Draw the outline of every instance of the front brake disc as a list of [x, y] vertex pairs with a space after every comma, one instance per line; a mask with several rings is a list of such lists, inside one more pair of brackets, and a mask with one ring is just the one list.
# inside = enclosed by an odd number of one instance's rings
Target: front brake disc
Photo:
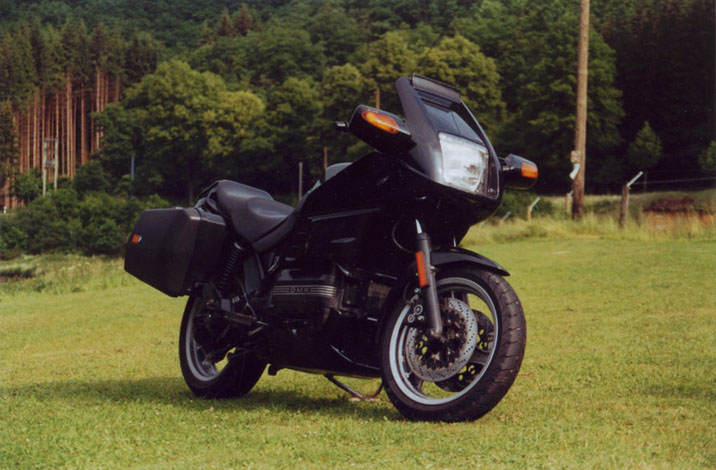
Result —
[[448, 379], [456, 374], [467, 365], [477, 347], [478, 322], [470, 306], [464, 302], [454, 298], [442, 299], [440, 307], [443, 324], [443, 335], [438, 339], [433, 339], [429, 337], [424, 329], [412, 328], [407, 333], [405, 345], [406, 359], [413, 373], [423, 380], [434, 382]]

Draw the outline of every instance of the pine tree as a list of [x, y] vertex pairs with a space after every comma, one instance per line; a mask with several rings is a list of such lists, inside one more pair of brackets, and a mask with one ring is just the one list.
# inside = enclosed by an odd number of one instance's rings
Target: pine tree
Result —
[[[13, 175], [16, 169], [18, 156], [18, 150], [16, 144], [16, 139], [12, 113], [12, 107], [9, 101], [2, 101], [0, 104], [0, 188], [6, 188], [9, 182], [9, 178]], [[7, 191], [3, 192], [7, 195]], [[8, 201], [5, 201], [6, 206]]]
[[220, 18], [217, 28], [217, 36], [220, 37], [232, 37], [232, 38], [237, 36], [237, 30], [229, 12], [227, 9], [224, 9]]
[[255, 21], [246, 3], [242, 3], [235, 17], [235, 30], [243, 36], [247, 35], [249, 31], [253, 30], [255, 27]]

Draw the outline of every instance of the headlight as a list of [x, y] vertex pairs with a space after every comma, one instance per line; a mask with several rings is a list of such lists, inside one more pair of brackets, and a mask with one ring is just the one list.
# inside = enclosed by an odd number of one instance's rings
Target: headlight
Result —
[[489, 160], [488, 151], [485, 146], [469, 140], [449, 134], [440, 132], [439, 137], [442, 152], [443, 170], [443, 180], [445, 184], [470, 193], [487, 194], [487, 187]]

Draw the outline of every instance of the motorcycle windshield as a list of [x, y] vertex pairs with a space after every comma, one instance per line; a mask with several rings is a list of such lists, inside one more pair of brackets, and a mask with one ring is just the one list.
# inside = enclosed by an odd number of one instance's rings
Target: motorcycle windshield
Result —
[[497, 157], [484, 131], [460, 97], [458, 90], [445, 84], [423, 77], [415, 75], [410, 79], [404, 77], [398, 80], [396, 84], [408, 127], [416, 145], [410, 150], [409, 155], [415, 167], [427, 177], [440, 184], [446, 185], [472, 196], [495, 199], [499, 197], [499, 178]]

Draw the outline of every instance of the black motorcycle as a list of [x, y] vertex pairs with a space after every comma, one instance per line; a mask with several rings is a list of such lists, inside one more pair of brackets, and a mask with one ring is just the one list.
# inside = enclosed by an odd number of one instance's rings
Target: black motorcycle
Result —
[[377, 149], [355, 162], [329, 166], [324, 177], [293, 207], [276, 201], [265, 191], [229, 180], [218, 181], [202, 192], [195, 207], [144, 211], [126, 246], [125, 270], [170, 296], [189, 295], [181, 326], [179, 351], [182, 373], [191, 391], [201, 397], [234, 397], [246, 394], [257, 382], [267, 366], [270, 376], [285, 368], [324, 375], [341, 388], [361, 396], [335, 377], [380, 378], [390, 400], [405, 417], [418, 420], [460, 421], [477, 419], [492, 409], [508, 391], [520, 369], [526, 342], [524, 311], [514, 291], [504, 279], [508, 273], [497, 263], [458, 246], [471, 225], [490, 216], [500, 203], [505, 188], [528, 189], [537, 178], [537, 166], [515, 155], [499, 159], [486, 135], [454, 87], [417, 75], [396, 82], [405, 118], [374, 108], [359, 105], [348, 122], [335, 123]]

